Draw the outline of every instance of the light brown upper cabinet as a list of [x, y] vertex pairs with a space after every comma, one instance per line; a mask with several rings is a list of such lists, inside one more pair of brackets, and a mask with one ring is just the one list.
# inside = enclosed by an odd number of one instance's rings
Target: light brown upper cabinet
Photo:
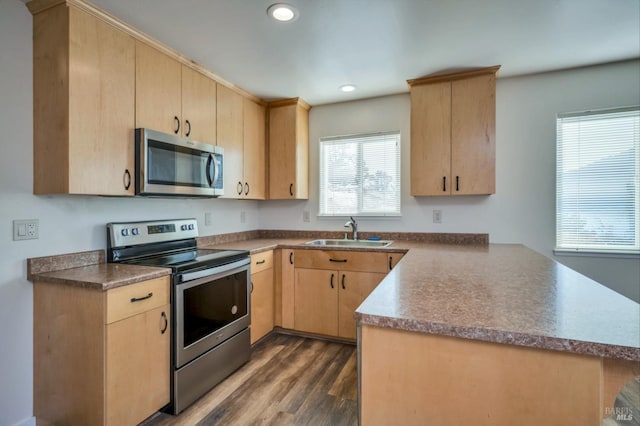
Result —
[[177, 135], [201, 142], [216, 145], [216, 84], [213, 80], [182, 64], [173, 58], [140, 41], [136, 41], [136, 88], [135, 93], [136, 128], [148, 128], [166, 133]]
[[266, 110], [264, 106], [244, 97], [243, 104], [243, 175], [244, 179], [243, 194], [244, 198], [255, 199], [265, 199], [266, 193]]
[[486, 195], [495, 193], [495, 78], [500, 66], [495, 66], [455, 73], [435, 75], [409, 81], [411, 100], [411, 195], [416, 196], [459, 195]]
[[218, 85], [217, 92], [217, 135], [218, 145], [224, 148], [224, 187], [225, 193], [224, 198], [247, 199], [264, 199], [266, 186], [265, 181], [265, 162], [266, 114], [265, 107], [222, 85]]
[[293, 98], [269, 103], [269, 199], [308, 199], [309, 137], [309, 112], [310, 106], [300, 98]]
[[34, 194], [66, 194], [133, 195], [134, 187], [132, 180], [134, 159], [133, 140], [134, 136], [135, 42], [130, 35], [84, 11], [64, 3], [48, 8], [37, 2], [30, 2], [28, 6], [33, 15], [34, 129]]

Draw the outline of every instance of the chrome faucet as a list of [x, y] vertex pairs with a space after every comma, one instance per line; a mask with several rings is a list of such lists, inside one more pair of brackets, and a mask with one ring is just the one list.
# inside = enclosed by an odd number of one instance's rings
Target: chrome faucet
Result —
[[352, 217], [350, 217], [350, 220], [343, 226], [346, 227], [351, 227], [352, 229], [353, 236], [352, 238], [353, 240], [357, 240], [358, 238], [358, 233], [357, 224], [356, 220]]

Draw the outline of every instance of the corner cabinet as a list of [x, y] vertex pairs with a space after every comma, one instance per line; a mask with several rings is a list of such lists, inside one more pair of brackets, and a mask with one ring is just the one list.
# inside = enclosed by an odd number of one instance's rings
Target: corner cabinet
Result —
[[218, 84], [217, 93], [217, 137], [218, 145], [224, 148], [225, 163], [224, 168], [224, 185], [225, 193], [223, 198], [244, 199], [264, 199], [266, 194], [265, 175], [266, 129], [266, 111], [264, 106], [245, 97], [225, 86]]
[[409, 81], [411, 100], [411, 196], [462, 195], [487, 195], [495, 193], [495, 78], [500, 66], [495, 66], [454, 73], [429, 76]]
[[135, 42], [133, 37], [79, 8], [63, 3], [51, 7], [41, 2], [29, 2], [28, 6], [33, 16], [34, 142], [34, 194], [133, 195], [134, 187], [132, 180], [134, 161], [134, 152], [132, 147], [135, 111]]
[[310, 106], [300, 98], [294, 98], [268, 103], [269, 117], [269, 199], [308, 199], [309, 193], [309, 114]]
[[105, 291], [68, 285], [34, 282], [34, 413], [39, 422], [47, 424], [133, 425], [139, 423], [170, 402], [170, 330], [169, 277], [167, 276]]

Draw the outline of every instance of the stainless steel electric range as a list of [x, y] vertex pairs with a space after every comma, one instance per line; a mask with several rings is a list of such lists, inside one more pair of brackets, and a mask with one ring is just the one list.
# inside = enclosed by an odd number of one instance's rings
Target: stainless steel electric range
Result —
[[177, 414], [193, 403], [205, 393], [250, 359], [250, 260], [249, 251], [198, 249], [196, 243], [198, 232], [196, 219], [175, 219], [170, 220], [118, 223], [108, 223], [107, 228], [107, 256], [109, 262], [172, 268], [171, 289], [172, 321], [171, 404], [166, 409], [173, 414]]

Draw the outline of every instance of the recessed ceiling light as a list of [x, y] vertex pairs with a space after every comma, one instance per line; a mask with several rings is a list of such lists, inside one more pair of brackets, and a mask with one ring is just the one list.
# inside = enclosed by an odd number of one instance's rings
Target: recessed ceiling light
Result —
[[276, 3], [269, 6], [267, 10], [267, 14], [274, 19], [278, 21], [285, 22], [289, 22], [294, 20], [298, 18], [298, 13], [297, 9], [290, 5], [285, 3]]
[[351, 84], [347, 84], [340, 86], [340, 90], [343, 92], [353, 92], [356, 88], [356, 86]]

